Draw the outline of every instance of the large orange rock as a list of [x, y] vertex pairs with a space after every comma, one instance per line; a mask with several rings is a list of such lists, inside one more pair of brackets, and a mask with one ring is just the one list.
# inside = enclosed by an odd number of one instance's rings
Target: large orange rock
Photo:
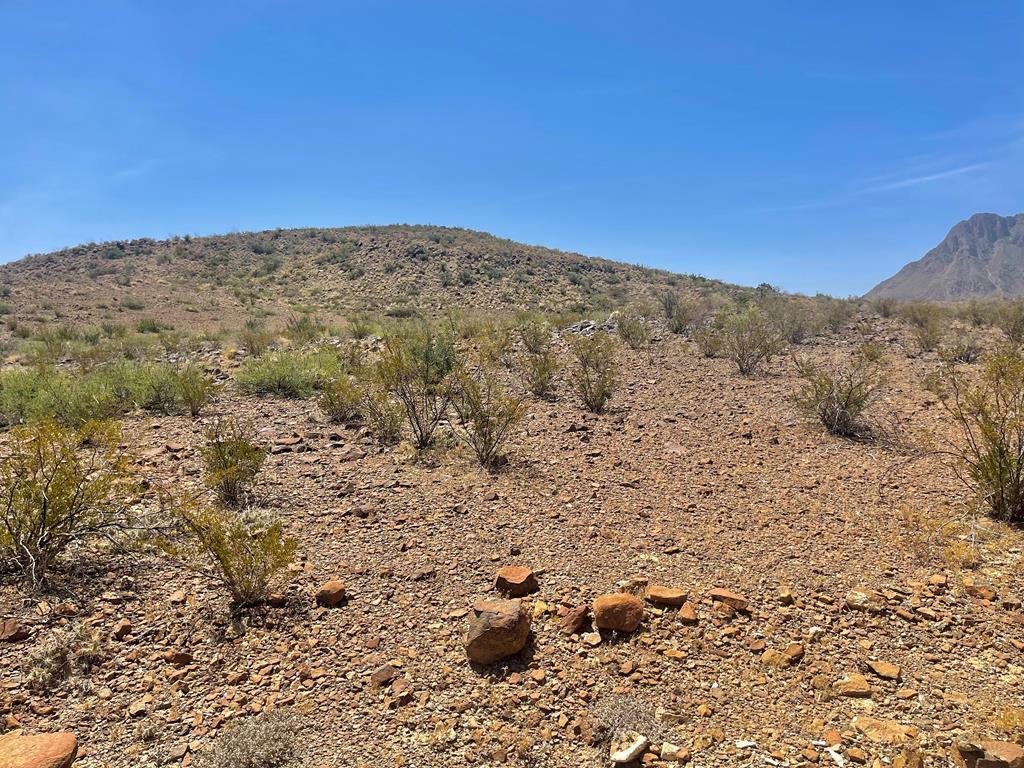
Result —
[[600, 596], [595, 600], [593, 605], [594, 625], [599, 629], [612, 630], [629, 633], [636, 630], [644, 616], [644, 606], [642, 601], [634, 595], [625, 593], [611, 593]]
[[512, 600], [480, 600], [473, 605], [473, 614], [470, 620], [464, 643], [467, 656], [471, 661], [482, 664], [489, 664], [518, 653], [525, 645], [530, 632], [530, 615], [519, 602]]
[[980, 743], [962, 742], [955, 743], [950, 753], [954, 763], [961, 768], [1024, 768], [1024, 749], [1016, 743], [992, 740], [981, 740]]
[[70, 768], [77, 754], [78, 744], [76, 736], [70, 733], [64, 732], [26, 736], [19, 731], [14, 731], [5, 735], [0, 735], [0, 768]]

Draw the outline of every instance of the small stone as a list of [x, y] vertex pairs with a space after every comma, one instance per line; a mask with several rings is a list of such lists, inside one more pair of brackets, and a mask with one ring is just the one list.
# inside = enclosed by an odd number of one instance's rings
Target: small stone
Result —
[[620, 592], [603, 595], [595, 599], [593, 607], [594, 623], [597, 628], [629, 633], [636, 630], [644, 616], [644, 605], [635, 595]]
[[869, 660], [866, 664], [874, 674], [884, 679], [898, 681], [901, 677], [901, 670], [899, 666], [885, 661]]
[[147, 702], [142, 698], [131, 703], [128, 707], [127, 712], [130, 717], [135, 718], [145, 716], [147, 709]]
[[881, 613], [885, 610], [886, 606], [884, 598], [878, 593], [867, 588], [857, 588], [847, 593], [845, 600], [846, 606], [851, 609], [872, 613]]
[[686, 748], [667, 742], [663, 742], [660, 751], [660, 755], [661, 759], [670, 762], [688, 762], [689, 758], [689, 753]]
[[678, 617], [681, 622], [688, 625], [694, 625], [698, 623], [698, 617], [695, 605], [691, 601], [686, 601], [679, 610]]
[[0, 642], [18, 642], [29, 638], [29, 631], [16, 619], [8, 619], [0, 620]]
[[383, 665], [374, 671], [370, 677], [371, 688], [380, 688], [394, 680], [398, 675], [398, 671], [389, 665]]
[[613, 741], [610, 748], [610, 758], [613, 764], [624, 764], [631, 763], [640, 758], [647, 749], [650, 743], [646, 736], [635, 731], [627, 731]]
[[468, 656], [471, 661], [482, 664], [489, 664], [517, 653], [525, 646], [530, 632], [530, 615], [520, 603], [510, 600], [481, 600], [474, 604], [464, 644]]
[[346, 590], [343, 582], [336, 580], [330, 580], [321, 586], [317, 592], [315, 598], [317, 604], [326, 607], [335, 607], [346, 601], [347, 597]]
[[123, 618], [114, 625], [111, 635], [115, 640], [120, 640], [131, 634], [133, 630], [133, 624], [127, 619]]
[[747, 599], [737, 593], [727, 589], [720, 588], [716, 588], [708, 591], [708, 596], [715, 602], [727, 605], [737, 611], [746, 611], [748, 607], [749, 603]]
[[864, 676], [859, 674], [851, 674], [833, 683], [832, 688], [837, 695], [848, 697], [867, 697], [872, 695], [872, 688]]
[[679, 607], [684, 605], [687, 601], [687, 594], [685, 590], [676, 588], [658, 585], [651, 585], [647, 587], [646, 595], [646, 599], [655, 605], [671, 607]]
[[571, 610], [562, 618], [560, 626], [563, 633], [569, 635], [579, 633], [585, 625], [589, 617], [590, 613], [589, 605], [583, 604]]
[[862, 716], [853, 718], [852, 724], [855, 730], [861, 733], [873, 742], [900, 745], [917, 737], [917, 730], [911, 726], [905, 726], [895, 720], [886, 720]]
[[511, 597], [523, 597], [538, 591], [539, 586], [534, 572], [528, 568], [520, 566], [505, 566], [499, 570], [496, 578], [495, 589]]

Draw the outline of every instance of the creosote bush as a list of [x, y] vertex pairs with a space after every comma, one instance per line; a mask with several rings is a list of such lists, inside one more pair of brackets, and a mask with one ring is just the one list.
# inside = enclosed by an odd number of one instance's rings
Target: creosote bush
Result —
[[118, 424], [111, 422], [90, 422], [79, 428], [62, 427], [49, 419], [11, 430], [0, 466], [0, 565], [23, 575], [36, 584], [41, 582], [58, 557], [73, 544], [111, 535], [129, 525], [131, 520], [130, 506], [135, 496], [129, 457], [119, 446], [121, 432]]
[[454, 375], [452, 384], [453, 392], [452, 403], [461, 423], [456, 435], [471, 447], [481, 465], [490, 468], [494, 466], [499, 456], [499, 451], [508, 438], [510, 432], [522, 418], [526, 409], [524, 398], [509, 394], [499, 380], [494, 370], [489, 365], [482, 365], [472, 372], [460, 370]]
[[862, 419], [864, 412], [874, 398], [881, 383], [876, 366], [860, 358], [851, 364], [828, 368], [817, 366], [807, 360], [797, 360], [798, 371], [804, 383], [794, 400], [800, 410], [819, 421], [829, 433], [844, 437], [863, 437], [869, 434], [870, 428]]
[[374, 382], [370, 380], [362, 388], [362, 397], [360, 403], [361, 411], [374, 437], [381, 443], [385, 445], [392, 445], [398, 443], [401, 438], [404, 410], [402, 406], [390, 398], [387, 392], [382, 389]]
[[592, 335], [572, 334], [567, 339], [570, 351], [574, 359], [574, 363], [569, 372], [570, 381], [586, 408], [592, 412], [601, 413], [619, 385], [618, 354], [617, 345], [613, 338], [604, 332], [597, 332]]
[[384, 348], [375, 368], [376, 377], [382, 389], [396, 399], [403, 408], [417, 448], [423, 449], [430, 445], [437, 426], [446, 415], [452, 398], [452, 391], [448, 377], [455, 368], [458, 358], [452, 333], [446, 331], [438, 332], [424, 326], [418, 326], [386, 339]]
[[946, 329], [946, 316], [944, 310], [936, 304], [925, 302], [916, 302], [902, 306], [901, 315], [910, 324], [912, 334], [920, 352], [929, 352], [935, 350], [941, 341]]
[[1024, 341], [1024, 301], [1013, 300], [1002, 303], [996, 311], [994, 320], [997, 327], [1003, 332], [1010, 343], [1018, 348]]
[[527, 351], [521, 358], [521, 365], [524, 381], [529, 391], [537, 397], [548, 399], [553, 397], [555, 380], [560, 369], [559, 360], [550, 346], [540, 351], [536, 352]]
[[266, 448], [256, 442], [252, 428], [236, 419], [217, 418], [206, 428], [205, 443], [201, 450], [206, 472], [206, 482], [215, 492], [222, 503], [229, 506], [238, 507], [248, 502], [251, 497], [256, 477], [261, 469], [266, 457]]
[[997, 518], [1018, 525], [1024, 522], [1024, 359], [1017, 355], [1004, 353], [989, 358], [978, 375], [972, 376], [951, 361], [945, 361], [940, 373], [939, 392], [942, 401], [962, 434], [962, 442], [953, 444], [950, 450], [957, 456], [957, 475], [975, 495], [979, 504]]
[[782, 341], [777, 329], [756, 306], [750, 306], [745, 309], [728, 314], [721, 322], [720, 337], [722, 354], [733, 361], [742, 375], [753, 375], [766, 362], [782, 350]]
[[645, 317], [638, 311], [632, 308], [628, 308], [619, 312], [616, 318], [616, 325], [617, 333], [624, 343], [632, 349], [640, 349], [650, 343], [651, 335]]
[[306, 352], [283, 351], [279, 352], [268, 352], [261, 356], [247, 360], [236, 373], [236, 384], [241, 392], [258, 395], [300, 399], [309, 397], [328, 381], [332, 380], [344, 372], [346, 365], [335, 349], [326, 347]]
[[176, 506], [175, 514], [187, 533], [182, 542], [168, 545], [168, 549], [198, 571], [207, 572], [229, 590], [234, 608], [252, 607], [266, 599], [273, 580], [293, 562], [297, 543], [285, 535], [281, 523], [270, 514], [250, 508], [238, 510], [215, 504], [183, 503]]
[[317, 401], [319, 407], [332, 423], [343, 423], [351, 420], [358, 414], [363, 397], [363, 390], [351, 377], [344, 375], [326, 383], [322, 388]]

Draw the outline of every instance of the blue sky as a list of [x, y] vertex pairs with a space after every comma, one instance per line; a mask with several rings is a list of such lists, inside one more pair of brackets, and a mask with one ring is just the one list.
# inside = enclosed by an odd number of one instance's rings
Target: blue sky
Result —
[[954, 223], [977, 211], [1024, 212], [1024, 2], [747, 3], [459, 2], [66, 2], [0, 0], [0, 261], [85, 241], [285, 227], [404, 222], [465, 226], [532, 243], [754, 284], [765, 281], [798, 291], [857, 295], [936, 244]]

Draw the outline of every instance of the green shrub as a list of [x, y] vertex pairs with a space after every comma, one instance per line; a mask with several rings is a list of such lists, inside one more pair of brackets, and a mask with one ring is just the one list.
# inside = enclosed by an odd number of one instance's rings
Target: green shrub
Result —
[[296, 314], [287, 320], [284, 335], [297, 344], [307, 344], [323, 337], [326, 331], [325, 326], [312, 314]]
[[285, 536], [281, 522], [251, 509], [240, 511], [213, 504], [182, 504], [175, 511], [188, 534], [187, 541], [168, 547], [176, 554], [198, 570], [209, 571], [210, 575], [229, 589], [235, 609], [249, 607], [265, 601], [274, 578], [293, 562], [297, 546], [294, 540]]
[[340, 361], [335, 357], [332, 361], [328, 352], [316, 353], [281, 351], [267, 353], [259, 357], [246, 360], [236, 373], [236, 383], [241, 392], [265, 396], [277, 396], [287, 398], [308, 398], [326, 381], [340, 369]]
[[493, 467], [499, 457], [499, 452], [510, 432], [525, 414], [525, 402], [523, 398], [508, 394], [492, 368], [487, 365], [482, 365], [472, 372], [460, 371], [456, 373], [452, 384], [453, 394], [452, 403], [460, 419], [460, 427], [455, 434], [472, 448], [480, 464], [485, 467]]
[[221, 502], [227, 506], [238, 507], [248, 502], [251, 498], [256, 478], [266, 458], [266, 448], [256, 442], [252, 428], [236, 419], [215, 419], [205, 432], [205, 444], [201, 450], [206, 472], [206, 483], [214, 489]]
[[639, 349], [650, 343], [651, 335], [646, 320], [642, 314], [634, 309], [621, 310], [616, 319], [616, 328], [620, 339], [632, 349]]
[[752, 305], [743, 310], [735, 312], [725, 317], [720, 332], [722, 353], [736, 364], [740, 373], [746, 376], [754, 374], [762, 364], [768, 361], [782, 349], [782, 343], [778, 329], [767, 319], [758, 307]]
[[317, 403], [320, 408], [332, 423], [343, 423], [350, 420], [358, 414], [363, 395], [361, 387], [348, 376], [344, 375], [325, 384], [321, 390]]
[[239, 335], [239, 341], [251, 357], [259, 357], [269, 350], [275, 336], [265, 328], [261, 321], [254, 319], [248, 319]]
[[873, 400], [881, 382], [876, 367], [862, 360], [843, 366], [835, 366], [831, 370], [817, 366], [806, 360], [797, 360], [798, 371], [804, 383], [794, 400], [798, 408], [822, 424], [829, 433], [845, 437], [865, 437], [871, 431], [861, 416]]
[[801, 344], [816, 331], [815, 320], [810, 308], [802, 299], [771, 293], [759, 304], [761, 315], [774, 331], [774, 336], [783, 341], [796, 345]]
[[191, 417], [196, 418], [219, 390], [219, 386], [212, 376], [198, 366], [192, 365], [186, 365], [177, 372], [177, 398], [180, 404], [187, 410]]
[[549, 398], [553, 396], [555, 380], [560, 369], [560, 365], [557, 357], [550, 348], [535, 352], [527, 352], [522, 357], [522, 370], [525, 383], [530, 392], [538, 397]]
[[41, 582], [54, 563], [73, 543], [108, 536], [130, 522], [130, 502], [133, 498], [132, 477], [129, 457], [119, 446], [121, 431], [117, 423], [93, 421], [80, 428], [65, 427], [45, 419], [37, 424], [12, 428], [0, 466], [0, 563], [5, 569], [19, 572], [35, 583]]
[[926, 302], [916, 302], [902, 306], [902, 316], [911, 326], [911, 331], [920, 352], [929, 352], [937, 348], [944, 334], [946, 321], [945, 312], [938, 305]]
[[396, 444], [400, 439], [402, 425], [404, 418], [404, 410], [402, 406], [392, 400], [387, 393], [371, 383], [363, 388], [363, 396], [361, 402], [361, 411], [366, 419], [371, 431], [380, 442], [386, 445]]
[[966, 334], [961, 334], [945, 344], [940, 350], [940, 356], [952, 360], [953, 362], [971, 364], [982, 358], [983, 349], [978, 340], [973, 336]]
[[548, 351], [551, 346], [551, 327], [545, 322], [535, 318], [530, 318], [519, 325], [518, 330], [519, 339], [528, 353], [535, 355]]
[[884, 318], [888, 318], [894, 316], [898, 311], [900, 304], [895, 298], [883, 297], [872, 301], [871, 305], [875, 312]]
[[1019, 347], [1024, 341], [1024, 301], [1017, 300], [1002, 302], [995, 314], [995, 325], [1003, 332], [1010, 343]]
[[447, 413], [452, 394], [447, 378], [457, 365], [457, 354], [451, 332], [438, 333], [423, 325], [386, 339], [384, 348], [375, 368], [377, 379], [384, 391], [388, 392], [402, 405], [417, 448], [425, 448], [430, 445], [437, 426]]
[[940, 372], [939, 391], [942, 401], [962, 435], [963, 441], [950, 445], [950, 452], [957, 458], [957, 475], [975, 495], [977, 503], [999, 519], [1016, 524], [1024, 523], [1024, 361], [1017, 354], [1000, 354], [989, 359], [978, 377], [970, 377], [959, 367], [950, 361], [945, 362]]
[[601, 331], [589, 336], [571, 334], [568, 339], [569, 348], [575, 362], [569, 372], [570, 381], [587, 409], [598, 414], [603, 411], [619, 384], [618, 355], [617, 345], [611, 336]]

